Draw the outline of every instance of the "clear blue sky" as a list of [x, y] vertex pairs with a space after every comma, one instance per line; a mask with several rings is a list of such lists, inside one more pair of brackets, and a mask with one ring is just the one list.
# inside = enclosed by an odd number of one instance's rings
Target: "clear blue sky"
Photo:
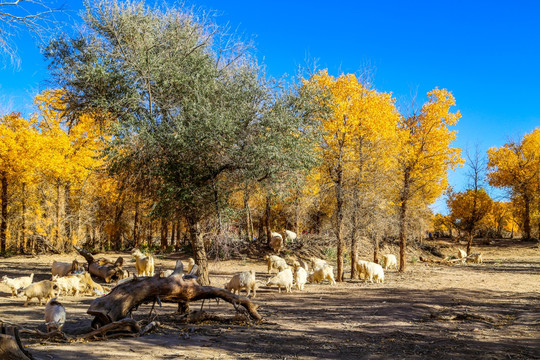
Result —
[[[356, 72], [368, 66], [374, 69], [374, 87], [381, 91], [392, 92], [401, 103], [410, 100], [410, 94], [417, 92], [419, 101], [424, 102], [426, 92], [437, 86], [452, 90], [462, 117], [457, 127], [458, 136], [454, 146], [463, 148], [478, 143], [483, 151], [492, 146], [501, 146], [510, 138], [518, 138], [540, 126], [540, 1], [380, 1], [339, 1], [331, 2], [315, 0], [282, 1], [187, 0], [187, 4], [204, 9], [218, 11], [218, 24], [227, 23], [255, 41], [258, 58], [265, 63], [269, 74], [276, 77], [286, 74], [292, 75], [308, 59], [317, 59], [320, 68], [328, 68], [331, 73], [337, 75], [341, 72]], [[22, 34], [18, 41], [22, 64], [19, 71], [8, 68], [0, 70], [0, 110], [11, 110], [30, 113], [33, 95], [48, 87], [46, 64], [31, 38]], [[459, 191], [466, 187], [463, 169], [450, 174], [450, 182]], [[69, 1], [65, 9], [72, 10], [73, 20], [79, 21], [77, 12], [82, 6], [79, 1]], [[439, 201], [434, 207], [434, 211], [444, 211], [443, 202]]]

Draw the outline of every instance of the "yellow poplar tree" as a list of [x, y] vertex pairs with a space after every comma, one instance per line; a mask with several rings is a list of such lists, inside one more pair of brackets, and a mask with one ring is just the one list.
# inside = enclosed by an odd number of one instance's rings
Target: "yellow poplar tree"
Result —
[[[521, 200], [523, 204], [522, 214], [523, 212], [522, 226], [525, 239], [531, 239], [531, 217], [535, 209], [534, 203], [536, 202], [536, 212], [540, 211], [540, 127], [528, 134], [526, 134], [520, 142], [511, 141], [499, 148], [492, 147], [488, 151], [488, 177], [489, 183], [493, 186], [510, 189], [515, 200]], [[538, 235], [540, 238], [540, 221], [538, 221]]]
[[487, 227], [491, 229], [494, 233], [496, 237], [503, 237], [503, 230], [511, 232], [512, 213], [511, 204], [508, 202], [498, 201], [494, 201], [490, 211], [487, 215], [484, 221]]
[[[106, 138], [103, 129], [91, 115], [81, 115], [76, 123], [64, 115], [65, 105], [62, 100], [63, 91], [59, 90], [51, 90], [44, 92], [36, 97], [35, 102], [39, 110], [39, 126], [46, 145], [42, 154], [49, 160], [43, 164], [41, 171], [56, 189], [55, 217], [56, 221], [53, 235], [57, 245], [63, 246], [70, 242], [76, 242], [77, 238], [73, 236], [71, 226], [73, 217], [70, 199], [72, 191], [83, 191], [82, 187], [93, 171], [104, 165], [99, 153], [104, 149]], [[61, 241], [61, 231], [60, 226], [63, 221], [65, 241]], [[63, 197], [63, 204], [64, 218], [61, 220], [61, 201]]]
[[457, 228], [466, 232], [468, 237], [467, 254], [470, 255], [474, 234], [482, 220], [489, 214], [493, 205], [493, 201], [490, 196], [486, 193], [484, 189], [468, 189], [467, 191], [455, 193], [450, 192], [448, 196], [447, 204], [450, 210], [450, 218], [452, 222]]
[[0, 170], [1, 194], [1, 211], [0, 232], [0, 253], [5, 254], [6, 250], [6, 239], [8, 212], [9, 187], [18, 184], [22, 184], [22, 190], [23, 194], [22, 199], [23, 218], [22, 225], [23, 229], [22, 242], [25, 243], [25, 205], [24, 201], [25, 197], [25, 185], [33, 176], [38, 156], [41, 153], [37, 139], [37, 133], [31, 121], [25, 119], [18, 113], [12, 113], [0, 118]]
[[452, 169], [461, 164], [460, 150], [450, 147], [450, 143], [455, 139], [456, 131], [451, 131], [448, 127], [456, 124], [461, 115], [459, 111], [454, 113], [450, 112], [450, 108], [455, 105], [455, 99], [450, 91], [436, 88], [427, 94], [428, 100], [417, 114], [402, 118], [399, 125], [402, 138], [398, 160], [399, 167], [398, 176], [399, 235], [400, 251], [400, 272], [405, 271], [406, 265], [405, 259], [406, 243], [406, 228], [409, 217], [408, 208], [412, 201], [426, 204], [432, 203], [447, 188], [447, 170]]
[[[366, 174], [367, 165], [378, 160], [372, 151], [377, 147], [372, 146], [381, 139], [396, 137], [396, 125], [399, 117], [390, 94], [380, 93], [363, 85], [354, 74], [343, 74], [338, 77], [331, 76], [325, 71], [321, 71], [309, 80], [309, 85], [321, 89], [329, 98], [323, 101], [329, 101], [330, 116], [321, 119], [322, 134], [322, 142], [320, 149], [322, 164], [318, 170], [321, 174], [320, 179], [329, 182], [335, 193], [335, 229], [337, 244], [337, 281], [343, 281], [344, 275], [344, 262], [345, 242], [343, 229], [345, 192], [349, 182], [353, 179], [357, 189], [361, 186], [361, 182]], [[352, 260], [356, 262], [356, 248], [353, 240]], [[353, 202], [360, 197], [356, 191], [353, 195]]]

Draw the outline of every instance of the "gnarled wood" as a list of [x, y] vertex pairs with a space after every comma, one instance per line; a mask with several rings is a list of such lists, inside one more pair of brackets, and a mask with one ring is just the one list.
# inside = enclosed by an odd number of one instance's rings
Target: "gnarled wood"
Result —
[[108, 294], [93, 301], [90, 306], [87, 313], [96, 317], [92, 323], [93, 327], [98, 327], [126, 318], [132, 310], [136, 308], [141, 304], [154, 301], [158, 297], [163, 301], [176, 302], [180, 304], [186, 304], [192, 301], [215, 298], [220, 298], [232, 304], [236, 307], [239, 305], [244, 307], [252, 318], [256, 320], [261, 320], [262, 318], [257, 311], [258, 305], [253, 304], [249, 299], [231, 293], [224, 289], [207, 286], [200, 286], [195, 280], [183, 279], [181, 275], [172, 275], [168, 277], [161, 278], [157, 275], [152, 277], [139, 277], [116, 287]]
[[88, 264], [88, 270], [91, 274], [104, 280], [108, 283], [112, 281], [122, 279], [126, 276], [125, 272], [122, 268], [124, 258], [120, 257], [113, 263], [105, 259], [100, 259], [96, 261], [92, 255], [85, 250], [75, 246], [75, 248], [86, 260]]
[[128, 319], [123, 319], [103, 326], [98, 329], [91, 332], [78, 338], [85, 340], [96, 339], [110, 339], [120, 337], [133, 336], [131, 337], [139, 336], [141, 331], [139, 324], [135, 320], [127, 318]]
[[30, 360], [34, 358], [27, 351], [23, 347], [19, 337], [18, 330], [16, 327], [2, 325], [0, 329], [0, 359], [11, 360]]

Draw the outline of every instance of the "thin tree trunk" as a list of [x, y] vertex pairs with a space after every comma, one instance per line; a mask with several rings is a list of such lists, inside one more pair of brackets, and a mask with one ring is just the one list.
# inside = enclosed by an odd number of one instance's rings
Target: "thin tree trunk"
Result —
[[161, 249], [164, 250], [167, 248], [168, 244], [168, 224], [166, 220], [162, 218], [161, 223]]
[[71, 245], [72, 229], [71, 225], [72, 220], [71, 218], [70, 193], [70, 185], [69, 183], [64, 186], [64, 221], [65, 241], [64, 248], [67, 249], [66, 245]]
[[176, 233], [176, 223], [175, 221], [171, 221], [171, 233], [170, 242], [170, 246], [174, 246], [176, 243], [175, 239]]
[[297, 237], [300, 237], [300, 224], [299, 220], [300, 206], [300, 191], [297, 187], [296, 193], [295, 210], [295, 225], [294, 223], [295, 232], [297, 235]]
[[210, 281], [208, 272], [208, 268], [207, 257], [202, 234], [200, 231], [200, 221], [189, 216], [188, 220], [188, 224], [193, 251], [194, 259], [199, 268], [199, 274], [198, 283], [204, 286], [210, 285]]
[[468, 232], [468, 236], [467, 251], [467, 256], [471, 254], [471, 250], [472, 246], [473, 238], [474, 231], [470, 231]]
[[21, 229], [22, 227], [22, 232], [20, 252], [24, 254], [25, 253], [26, 253], [27, 248], [26, 227], [26, 183], [22, 182], [22, 200], [21, 198], [22, 206], [22, 212], [21, 216], [22, 220]]
[[247, 184], [244, 189], [244, 201], [245, 221], [245, 227], [247, 240], [250, 241], [254, 238], [253, 237], [252, 229], [250, 229], [251, 217], [251, 215], [249, 205], [249, 196]]
[[[118, 206], [116, 210], [116, 215], [114, 221], [114, 232], [113, 245], [116, 250], [121, 250], [123, 247], [121, 232], [120, 221], [123, 214], [124, 208], [124, 203], [123, 201], [119, 209]], [[109, 246], [110, 248], [110, 243]]]
[[[540, 242], [540, 218], [538, 221], [538, 229], [537, 238]], [[539, 194], [538, 199], [539, 199], [538, 202], [538, 211], [540, 211], [540, 191], [539, 189], [538, 196]]]
[[357, 237], [358, 231], [358, 213], [359, 207], [358, 200], [357, 195], [358, 197], [358, 190], [356, 186], [353, 192], [353, 210], [351, 216], [351, 226], [352, 224], [351, 233], [351, 279], [358, 279], [358, 275], [356, 271], [356, 264], [358, 260], [358, 235]]
[[532, 238], [531, 237], [531, 233], [530, 214], [530, 198], [527, 194], [523, 196], [525, 209], [524, 227], [523, 225], [524, 233], [525, 237], [523, 238], [527, 240]]
[[181, 224], [179, 220], [177, 220], [176, 225], [176, 245], [175, 250], [178, 252], [180, 250], [181, 242]]
[[379, 237], [376, 233], [373, 238], [374, 246], [373, 262], [379, 264]]
[[402, 195], [401, 196], [401, 202], [399, 218], [399, 233], [400, 255], [400, 266], [399, 271], [404, 272], [406, 268], [405, 251], [406, 253], [406, 222], [408, 199], [409, 195], [410, 177], [409, 171], [410, 170], [406, 169], [404, 174]]
[[261, 239], [264, 232], [264, 216], [261, 216], [259, 220], [258, 227], [258, 239]]
[[139, 248], [140, 246], [139, 225], [139, 202], [140, 201], [136, 200], [135, 205], [135, 210], [133, 226], [133, 239], [135, 248]]
[[217, 220], [218, 229], [217, 230], [218, 235], [223, 233], [222, 232], [222, 219], [219, 201], [219, 193], [214, 181], [213, 182], [212, 186], [213, 184], [214, 202]]
[[6, 236], [7, 232], [7, 218], [8, 214], [7, 213], [8, 191], [8, 185], [6, 172], [5, 171], [1, 173], [1, 183], [2, 187], [1, 200], [1, 210], [0, 233], [0, 252], [5, 255], [6, 251], [6, 246], [7, 240]]
[[56, 215], [55, 213], [56, 219], [54, 241], [54, 242], [59, 251], [63, 251], [63, 247], [60, 246], [60, 188], [61, 188], [60, 184], [57, 185], [56, 204], [55, 209]]
[[344, 279], [344, 242], [342, 230], [343, 218], [343, 177], [342, 150], [340, 147], [339, 157], [336, 172], [337, 177], [336, 186], [336, 229], [337, 251], [337, 276], [336, 281], [341, 283]]
[[270, 201], [270, 197], [268, 194], [266, 197], [266, 205], [265, 209], [266, 217], [266, 227], [267, 243], [269, 246], [271, 239], [271, 212]]
[[154, 221], [150, 220], [147, 222], [146, 231], [146, 238], [147, 246], [150, 247], [153, 245], [153, 222]]
[[254, 241], [253, 240], [255, 236], [254, 231], [253, 219], [250, 207], [249, 208], [249, 203], [248, 205], [248, 221], [250, 233], [250, 241]]

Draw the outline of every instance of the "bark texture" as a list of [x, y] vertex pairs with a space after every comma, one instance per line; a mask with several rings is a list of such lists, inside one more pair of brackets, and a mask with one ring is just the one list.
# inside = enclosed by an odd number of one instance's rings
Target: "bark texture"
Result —
[[128, 317], [133, 310], [143, 303], [153, 302], [158, 296], [161, 301], [179, 302], [179, 309], [186, 309], [189, 302], [205, 299], [220, 298], [232, 304], [236, 307], [239, 305], [245, 308], [251, 317], [256, 320], [261, 320], [262, 318], [257, 311], [258, 306], [245, 297], [235, 295], [224, 289], [207, 286], [201, 286], [194, 280], [183, 279], [181, 274], [161, 278], [157, 275], [153, 277], [136, 278], [129, 282], [117, 286], [108, 295], [95, 299], [86, 313], [96, 317], [92, 323], [94, 327], [99, 327]]

